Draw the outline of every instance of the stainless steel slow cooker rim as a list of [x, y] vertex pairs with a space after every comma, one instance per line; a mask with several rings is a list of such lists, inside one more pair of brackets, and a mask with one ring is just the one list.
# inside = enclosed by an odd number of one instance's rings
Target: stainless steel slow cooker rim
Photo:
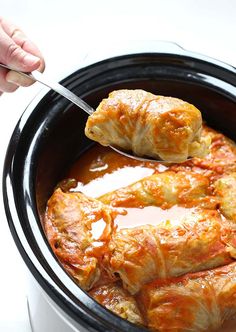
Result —
[[[48, 295], [58, 302], [58, 296], [65, 294], [69, 296], [66, 299], [62, 297], [59, 304], [64, 310], [68, 304], [68, 314], [72, 316], [74, 320], [78, 319], [77, 313], [76, 300], [71, 292], [67, 293], [68, 286], [65, 293], [60, 293], [63, 290], [65, 292], [65, 286], [59, 279], [55, 281], [52, 277], [48, 281], [47, 274], [51, 267], [47, 261], [47, 269], [43, 268], [41, 258], [34, 250], [38, 247], [38, 243], [35, 243], [36, 247], [32, 248], [32, 243], [30, 245], [22, 229], [21, 221], [18, 216], [21, 215], [20, 207], [16, 203], [15, 199], [17, 194], [14, 190], [14, 179], [15, 155], [21, 134], [29, 118], [34, 113], [37, 106], [41, 103], [43, 99], [48, 97], [57, 99], [57, 95], [49, 89], [43, 89], [34, 99], [27, 108], [18, 123], [11, 139], [5, 162], [3, 177], [3, 184], [4, 202], [9, 225], [14, 239], [21, 254], [27, 265], [43, 289], [45, 289]], [[89, 317], [84, 316], [84, 323], [89, 324], [95, 328], [105, 331], [103, 324], [107, 325], [107, 321], [103, 317], [110, 317], [113, 325], [108, 324], [110, 327], [109, 331], [120, 331], [120, 327], [125, 330], [128, 326], [130, 331], [140, 331], [140, 329], [116, 316], [98, 304], [93, 300], [73, 282], [58, 263], [55, 257], [47, 246], [53, 261], [65, 276], [73, 289], [75, 286], [79, 291], [79, 295], [89, 303], [83, 309], [87, 312], [90, 302], [90, 314], [94, 315], [95, 321]], [[29, 180], [25, 187], [26, 201], [29, 199], [27, 207], [28, 214], [28, 220], [36, 225], [39, 223], [39, 217], [35, 215], [36, 207], [36, 203], [29, 194], [32, 190], [32, 184]], [[67, 82], [68, 86], [73, 79], [73, 73], [62, 81], [62, 83]], [[226, 65], [225, 70], [235, 74], [236, 70], [231, 66]], [[192, 52], [184, 52], [186, 57], [190, 53], [192, 59]], [[43, 245], [46, 246], [45, 238], [42, 237]], [[99, 319], [101, 319], [101, 325], [99, 328]], [[217, 66], [222, 62], [217, 61]], [[42, 230], [37, 231], [42, 235]], [[28, 175], [30, 170], [26, 169]], [[90, 66], [98, 65], [96, 63]], [[84, 314], [81, 309], [80, 313]], [[200, 60], [202, 61], [202, 56]]]

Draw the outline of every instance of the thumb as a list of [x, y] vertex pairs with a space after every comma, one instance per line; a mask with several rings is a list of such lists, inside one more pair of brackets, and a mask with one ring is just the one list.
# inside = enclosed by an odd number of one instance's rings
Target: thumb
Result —
[[24, 71], [32, 71], [38, 68], [40, 65], [41, 60], [37, 57], [31, 54], [26, 52], [17, 45], [16, 45], [12, 51], [10, 55], [9, 53], [9, 65], [13, 66], [11, 67], [17, 69]]

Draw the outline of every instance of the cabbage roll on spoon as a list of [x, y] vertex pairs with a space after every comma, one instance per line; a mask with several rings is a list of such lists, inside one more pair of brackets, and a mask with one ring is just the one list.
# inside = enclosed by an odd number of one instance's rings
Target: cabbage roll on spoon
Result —
[[208, 152], [208, 148], [210, 144], [210, 139], [201, 136], [202, 124], [202, 118], [201, 113], [195, 106], [177, 98], [170, 97], [158, 96], [143, 90], [138, 89], [136, 90], [119, 90], [111, 92], [108, 98], [102, 100], [97, 109], [88, 119], [85, 130], [85, 134], [91, 139], [96, 141], [105, 146], [111, 146], [127, 152], [132, 151], [135, 156], [170, 162], [184, 162], [190, 157], [196, 157], [203, 158]]
[[[201, 114], [199, 110], [192, 105], [176, 98], [157, 96], [142, 90], [123, 90], [115, 91], [110, 94], [108, 99], [103, 100], [95, 113], [92, 107], [76, 95], [58, 83], [48, 80], [45, 76], [38, 72], [29, 73], [18, 71], [0, 63], [0, 67], [7, 68], [41, 83], [55, 91], [66, 98], [86, 112], [89, 116], [85, 130], [87, 136], [105, 146], [109, 146], [117, 152], [131, 158], [143, 161], [151, 161], [145, 157], [150, 157], [155, 161], [178, 162], [182, 162], [188, 159], [188, 156], [195, 157], [204, 157], [207, 153], [208, 141], [200, 137], [201, 129]], [[129, 152], [133, 150], [133, 154]]]

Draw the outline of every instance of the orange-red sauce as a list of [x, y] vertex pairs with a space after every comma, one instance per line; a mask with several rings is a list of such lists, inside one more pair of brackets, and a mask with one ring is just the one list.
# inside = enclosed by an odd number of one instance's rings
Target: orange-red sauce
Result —
[[[147, 176], [167, 170], [168, 166], [156, 163], [146, 163], [127, 158], [118, 154], [112, 150], [99, 145], [95, 145], [81, 156], [78, 161], [74, 164], [68, 172], [67, 177], [76, 179], [78, 182], [76, 187], [71, 189], [71, 191], [80, 191], [88, 196], [96, 198], [104, 194], [122, 187], [126, 186]], [[160, 208], [152, 206], [148, 206], [141, 209], [137, 208], [126, 208], [127, 213], [124, 215], [119, 215], [116, 219], [116, 223], [119, 228], [133, 227], [148, 224], [157, 224], [164, 221], [169, 220], [176, 223], [186, 215], [194, 210], [194, 208], [187, 208], [174, 206], [169, 209], [164, 210]], [[99, 238], [105, 226], [104, 220], [100, 220], [94, 224], [92, 230], [94, 239]], [[236, 332], [236, 322], [232, 320], [223, 324], [223, 327], [216, 332]]]
[[[150, 174], [156, 172], [161, 172], [165, 171], [168, 167], [163, 164], [147, 162], [141, 162], [137, 160], [131, 159], [121, 155], [110, 149], [99, 145], [95, 145], [95, 146], [86, 151], [71, 168], [68, 173], [68, 177], [73, 178], [82, 183], [87, 184], [93, 180], [98, 179], [102, 177], [115, 172], [115, 171], [122, 172], [126, 172], [126, 170], [121, 170], [129, 167], [135, 172], [140, 172], [140, 168], [143, 168], [143, 172], [147, 171], [146, 172]], [[112, 191], [111, 182], [106, 192]], [[137, 165], [139, 171], [134, 170]], [[115, 181], [115, 176], [113, 176], [113, 181]], [[132, 183], [132, 179], [130, 179], [130, 183]], [[131, 176], [129, 172], [128, 176]], [[125, 177], [125, 174], [122, 175]], [[143, 173], [143, 177], [145, 174]]]
[[[108, 148], [96, 145], [88, 151], [73, 165], [68, 174], [68, 177], [75, 178], [78, 182], [77, 186], [70, 190], [75, 191], [80, 191], [89, 196], [95, 198], [112, 191], [131, 184], [145, 177], [156, 173], [165, 171], [168, 167], [164, 164], [150, 163], [146, 163], [137, 161], [121, 156], [115, 152]], [[116, 219], [116, 223], [119, 228], [133, 227], [147, 224], [151, 224], [155, 225], [159, 223], [170, 219], [177, 222], [180, 216], [182, 217], [192, 211], [194, 209], [187, 209], [182, 207], [174, 206], [172, 208], [164, 210], [158, 207], [150, 206], [141, 209], [135, 208], [126, 208], [127, 214], [123, 215], [119, 215]], [[95, 238], [99, 233], [98, 223], [94, 227], [94, 235], [96, 232]], [[102, 220], [100, 223], [100, 227], [102, 227]]]

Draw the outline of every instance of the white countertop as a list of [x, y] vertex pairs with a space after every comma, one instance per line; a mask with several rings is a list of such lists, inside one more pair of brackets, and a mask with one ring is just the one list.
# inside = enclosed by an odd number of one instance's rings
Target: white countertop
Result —
[[[186, 49], [211, 56], [230, 64], [236, 66], [236, 21], [235, 17], [236, 9], [236, 0], [230, 0], [121, 0], [117, 1], [107, 0], [94, 1], [70, 0], [65, 1], [49, 0], [0, 0], [1, 15], [18, 24], [39, 47], [44, 55], [47, 67], [46, 71], [53, 79], [58, 80], [81, 66], [85, 55], [87, 51], [101, 53], [105, 50], [121, 43], [125, 40], [163, 40], [174, 41]], [[0, 285], [0, 331], [9, 332], [30, 332], [28, 320], [26, 303], [27, 283], [25, 275], [25, 266], [16, 248], [9, 231], [1, 199], [0, 208], [0, 229], [1, 239], [0, 244], [1, 262]], [[34, 95], [42, 88], [39, 83], [29, 88], [20, 88], [13, 94], [5, 94], [0, 99], [0, 140], [1, 144], [0, 155], [1, 170], [9, 139], [18, 119]]]

